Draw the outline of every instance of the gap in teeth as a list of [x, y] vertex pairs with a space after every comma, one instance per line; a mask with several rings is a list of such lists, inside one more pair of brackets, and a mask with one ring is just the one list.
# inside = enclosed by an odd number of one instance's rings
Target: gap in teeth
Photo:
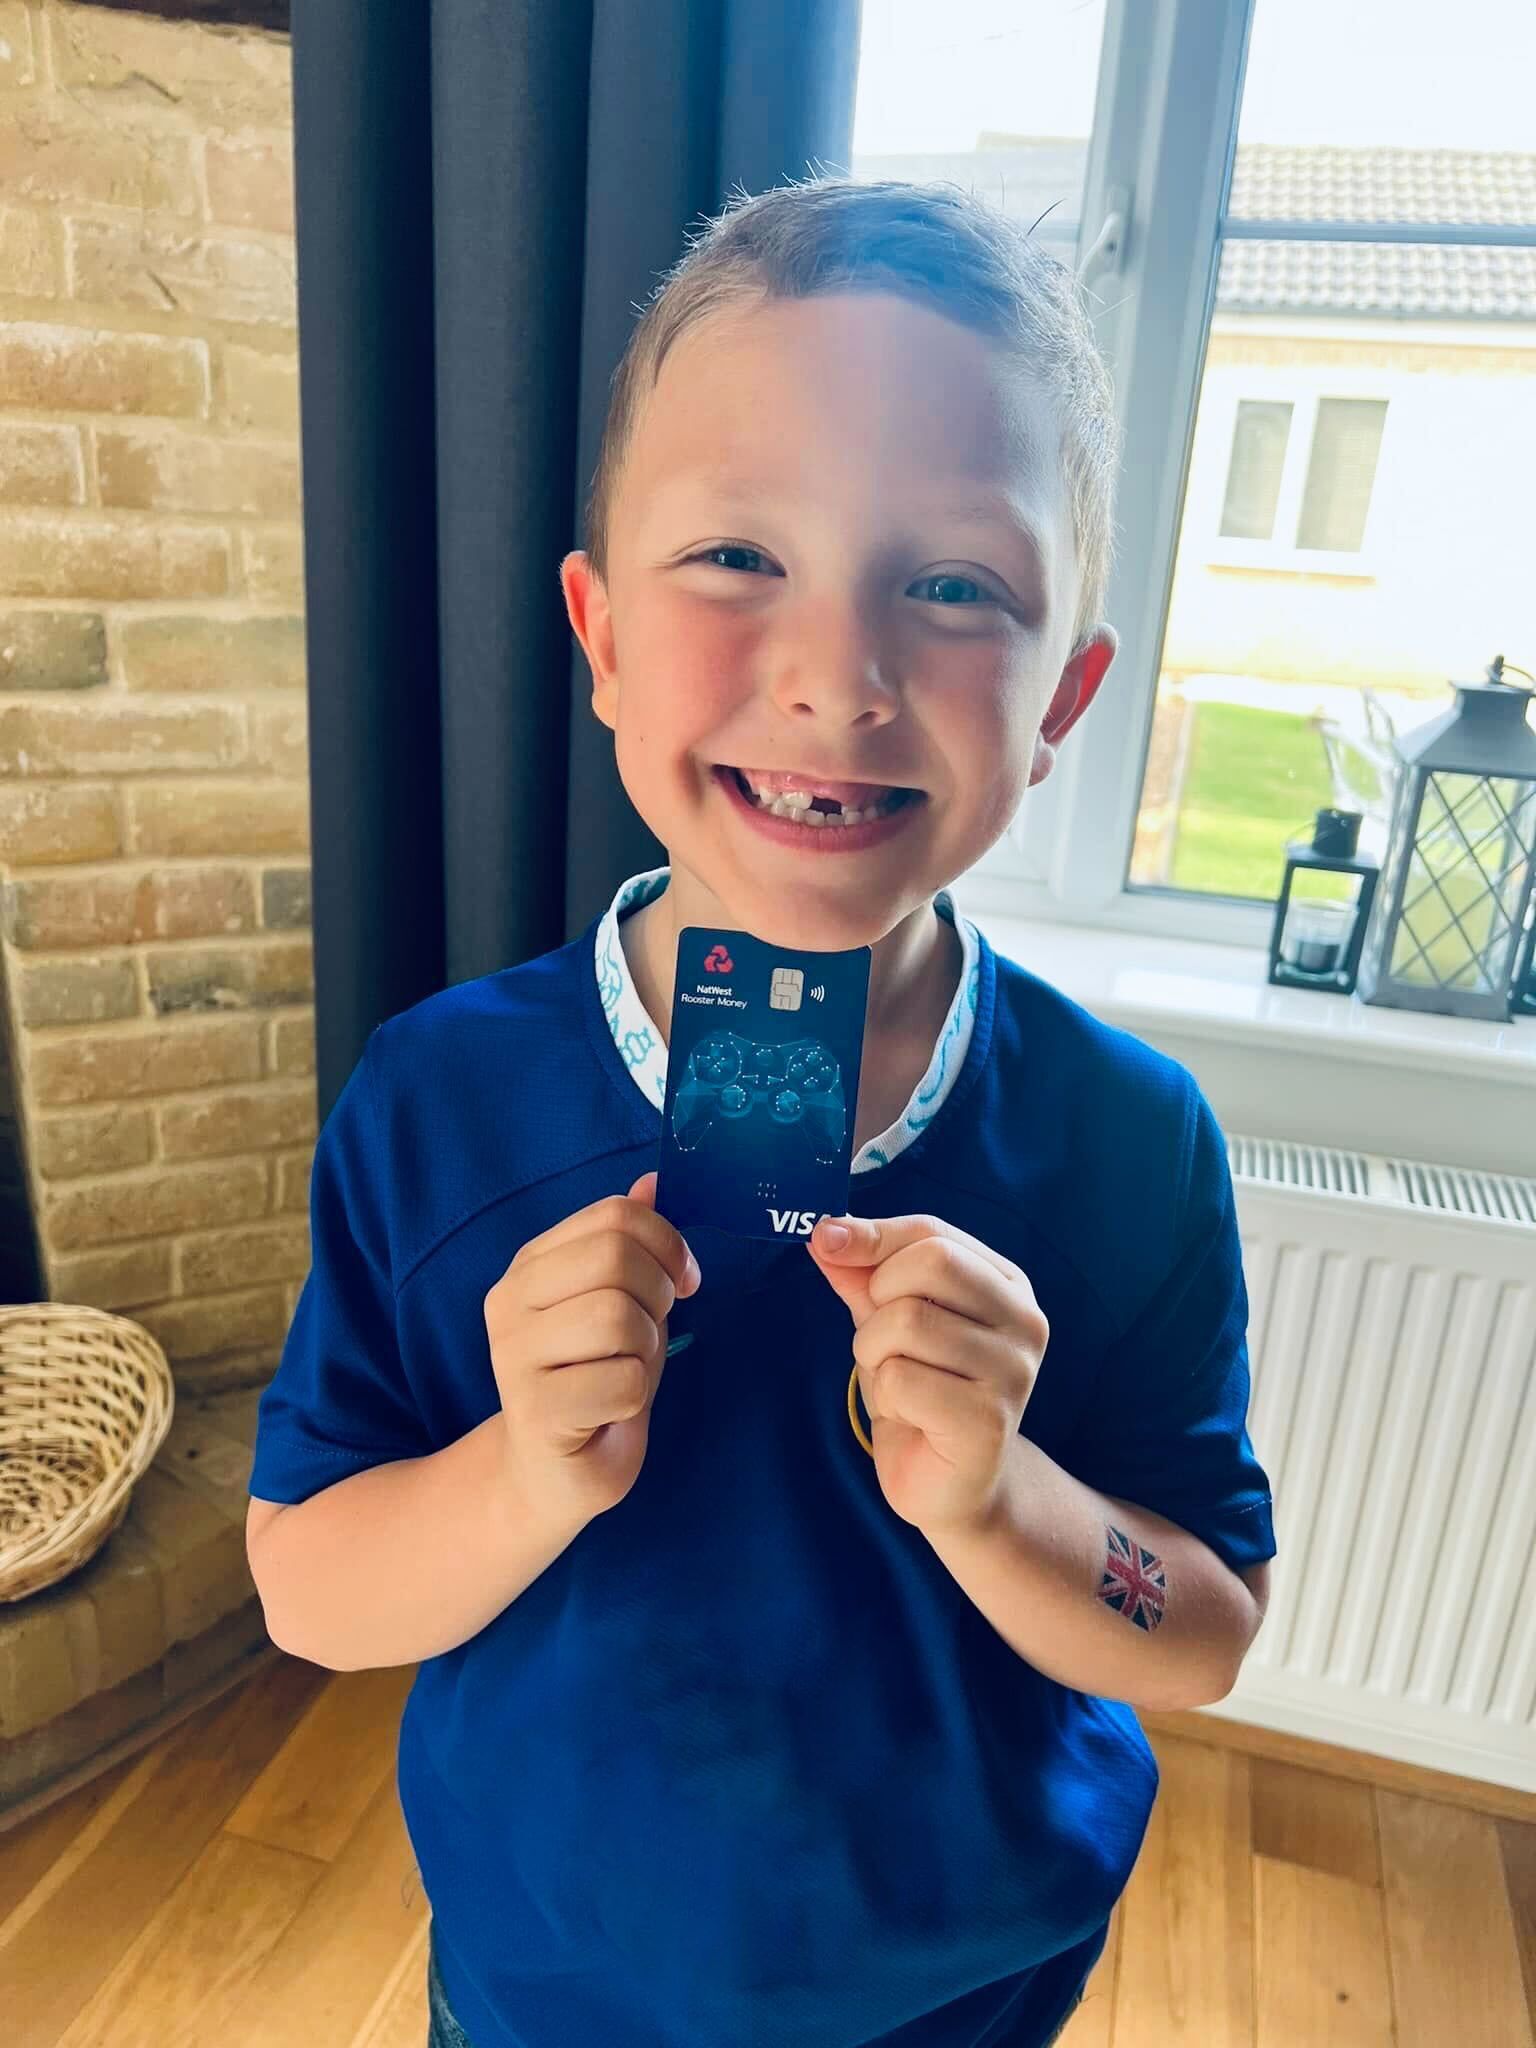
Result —
[[741, 787], [755, 807], [775, 815], [788, 818], [819, 828], [857, 824], [882, 816], [894, 806], [896, 799], [895, 791], [862, 809], [853, 809], [843, 804], [837, 812], [824, 812], [813, 810], [813, 793], [802, 791], [788, 791], [769, 799], [756, 792], [740, 771], [736, 771]]

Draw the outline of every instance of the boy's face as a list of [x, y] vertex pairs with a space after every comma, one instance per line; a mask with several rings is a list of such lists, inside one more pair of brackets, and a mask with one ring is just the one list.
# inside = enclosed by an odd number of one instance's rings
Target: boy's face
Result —
[[[688, 921], [725, 923], [782, 943], [833, 951], [876, 941], [970, 866], [1004, 833], [1027, 787], [1049, 771], [1056, 743], [1089, 703], [1116, 648], [1108, 626], [1067, 663], [1078, 582], [1056, 421], [1050, 404], [986, 338], [892, 294], [850, 294], [731, 307], [685, 332], [642, 406], [610, 512], [606, 587], [579, 552], [561, 570], [571, 619], [594, 671], [594, 710], [615, 732], [619, 773], [636, 808], [666, 848]], [[724, 780], [732, 768], [787, 771], [921, 791], [873, 845], [805, 845], [841, 827], [763, 832]]]

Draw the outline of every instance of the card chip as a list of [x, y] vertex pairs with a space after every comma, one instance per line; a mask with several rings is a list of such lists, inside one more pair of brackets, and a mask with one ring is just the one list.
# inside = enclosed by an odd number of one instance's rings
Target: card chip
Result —
[[804, 977], [802, 969], [786, 966], [773, 967], [771, 974], [770, 1007], [774, 1009], [793, 1011], [801, 1008]]

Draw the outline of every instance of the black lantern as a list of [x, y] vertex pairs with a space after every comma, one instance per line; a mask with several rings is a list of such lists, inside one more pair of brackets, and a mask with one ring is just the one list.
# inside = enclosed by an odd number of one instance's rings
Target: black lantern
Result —
[[1450, 712], [1395, 742], [1400, 761], [1382, 892], [1360, 972], [1360, 995], [1368, 1003], [1501, 1021], [1510, 1017], [1536, 858], [1536, 736], [1525, 720], [1533, 691], [1506, 680], [1501, 655], [1479, 683], [1453, 683], [1457, 699]]
[[1527, 911], [1525, 935], [1519, 958], [1511, 1000], [1511, 1014], [1516, 1017], [1536, 1014], [1536, 889], [1534, 889]]
[[1362, 815], [1326, 808], [1316, 812], [1311, 842], [1297, 841], [1288, 845], [1286, 866], [1271, 933], [1268, 980], [1273, 984], [1345, 994], [1353, 990], [1378, 878], [1378, 863], [1357, 851]]

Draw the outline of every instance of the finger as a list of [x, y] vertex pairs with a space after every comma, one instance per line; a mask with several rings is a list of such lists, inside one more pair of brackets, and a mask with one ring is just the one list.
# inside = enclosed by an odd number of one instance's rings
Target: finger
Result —
[[[994, 1261], [981, 1255], [971, 1240], [928, 1235], [914, 1240], [886, 1255], [870, 1272], [868, 1282], [869, 1299], [877, 1307], [906, 1294], [923, 1297], [971, 1320], [995, 1326], [1012, 1322], [1019, 1312], [1021, 1282], [1005, 1276]], [[1026, 1300], [1033, 1306], [1033, 1296], [1027, 1282], [1022, 1282]]]
[[551, 1423], [562, 1432], [590, 1432], [610, 1422], [627, 1420], [645, 1411], [655, 1399], [660, 1373], [631, 1355], [595, 1361], [566, 1364], [545, 1385], [543, 1403]]
[[[544, 1307], [563, 1297], [561, 1291], [546, 1292], [552, 1286], [550, 1257], [580, 1247], [580, 1257], [572, 1271], [587, 1276], [586, 1285], [626, 1284], [624, 1274], [641, 1274], [644, 1260], [664, 1272], [679, 1297], [695, 1293], [701, 1276], [690, 1248], [675, 1227], [641, 1200], [626, 1196], [613, 1196], [577, 1212], [523, 1246], [511, 1263], [525, 1277], [531, 1269], [538, 1269], [534, 1295], [524, 1296], [531, 1306]], [[601, 1264], [603, 1258], [617, 1259], [622, 1255], [627, 1262], [619, 1266]]]
[[[885, 1218], [864, 1218], [848, 1215], [819, 1221], [808, 1242], [811, 1249], [830, 1264], [870, 1265], [884, 1260], [905, 1247], [932, 1237], [964, 1245], [1006, 1277], [1023, 1277], [1021, 1269], [978, 1239], [930, 1213]], [[825, 1233], [829, 1222], [844, 1227], [849, 1233], [848, 1242], [838, 1249], [827, 1248]]]
[[918, 1429], [941, 1454], [948, 1446], [975, 1445], [979, 1428], [1001, 1435], [1006, 1421], [1000, 1402], [978, 1382], [958, 1379], [917, 1360], [898, 1354], [885, 1358], [870, 1374], [860, 1369], [860, 1382], [871, 1423], [882, 1419]]
[[649, 1360], [661, 1354], [665, 1316], [656, 1317], [625, 1290], [600, 1289], [562, 1300], [529, 1320], [529, 1348], [524, 1355], [532, 1362], [553, 1366], [633, 1355]]
[[1005, 1335], [918, 1297], [906, 1296], [875, 1311], [855, 1333], [851, 1349], [856, 1361], [873, 1369], [889, 1357], [906, 1355], [935, 1370], [962, 1380], [990, 1382], [1014, 1394], [1026, 1375], [1019, 1351]]
[[522, 1307], [542, 1311], [569, 1299], [601, 1289], [617, 1289], [631, 1294], [658, 1319], [669, 1313], [680, 1291], [673, 1276], [648, 1247], [626, 1233], [611, 1231], [574, 1240], [531, 1259], [522, 1267], [518, 1293]]

